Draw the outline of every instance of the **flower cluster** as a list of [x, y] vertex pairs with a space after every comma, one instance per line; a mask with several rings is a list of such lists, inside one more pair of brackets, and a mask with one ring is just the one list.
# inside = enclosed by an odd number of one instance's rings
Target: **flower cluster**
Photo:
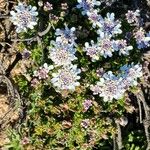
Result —
[[121, 73], [117, 76], [115, 75], [110, 71], [107, 71], [109, 72], [103, 74], [103, 75], [100, 79], [96, 84], [97, 85], [91, 85], [91, 87], [90, 87], [93, 92], [94, 96], [95, 95], [99, 94], [100, 97], [103, 97], [103, 99], [105, 102], [108, 101], [112, 101], [114, 99], [121, 99], [124, 95], [124, 93], [130, 88], [128, 87], [136, 86], [137, 84], [137, 78], [140, 78], [142, 75], [142, 66], [138, 64], [136, 65], [130, 64], [132, 65], [124, 65], [124, 66], [120, 68]]
[[24, 32], [24, 31], [27, 32], [27, 28], [33, 29], [36, 24], [37, 26], [37, 18], [38, 12], [36, 11], [37, 9], [34, 5], [33, 8], [30, 4], [29, 6], [22, 4], [24, 3], [18, 3], [18, 6], [15, 6], [16, 13], [15, 11], [10, 11], [11, 16], [10, 19], [15, 26], [16, 24], [17, 29], [16, 27], [16, 31], [17, 33]]
[[127, 41], [122, 39], [123, 40], [110, 40], [112, 39], [108, 36], [103, 35], [105, 34], [101, 34], [101, 36], [97, 38], [97, 42], [98, 41], [95, 45], [94, 41], [91, 41], [91, 45], [87, 42], [86, 41], [84, 51], [86, 51], [86, 54], [91, 57], [91, 58], [93, 62], [97, 60], [99, 60], [100, 56], [102, 56], [106, 58], [108, 57], [112, 57], [114, 51], [119, 51], [119, 55], [129, 55], [129, 51], [133, 49], [133, 47], [127, 45]]
[[[91, 3], [90, 7], [84, 7], [84, 11], [88, 17], [88, 18], [92, 24], [93, 29], [94, 28], [96, 27], [98, 35], [99, 35], [97, 39], [97, 43], [93, 43], [95, 42], [92, 40], [91, 41], [91, 45], [87, 42], [86, 41], [84, 51], [86, 51], [86, 54], [91, 57], [92, 61], [100, 60], [98, 59], [101, 57], [106, 57], [104, 58], [111, 57], [112, 57], [114, 51], [118, 51], [119, 53], [119, 55], [129, 55], [129, 51], [133, 49], [133, 47], [132, 46], [128, 46], [127, 41], [124, 39], [118, 39], [120, 40], [112, 39], [116, 37], [116, 35], [117, 35], [122, 33], [120, 21], [115, 19], [115, 14], [113, 13], [107, 13], [105, 18], [102, 17], [99, 13], [99, 9], [94, 9], [95, 1], [91, 1], [92, 5]], [[135, 16], [137, 16], [138, 11], [137, 10]], [[78, 4], [77, 7], [77, 8], [81, 8]], [[82, 2], [82, 10], [83, 8], [83, 0]], [[85, 10], [86, 8], [86, 12]], [[85, 1], [84, 2], [85, 4]], [[87, 2], [86, 3], [87, 5]], [[80, 5], [81, 7], [81, 4]]]
[[49, 57], [54, 63], [55, 65], [55, 67], [61, 67], [58, 71], [57, 73], [53, 73], [52, 75], [53, 77], [51, 80], [51, 81], [54, 86], [58, 91], [63, 90], [69, 90], [74, 91], [76, 86], [79, 86], [80, 84], [80, 83], [76, 81], [80, 79], [80, 76], [77, 75], [82, 71], [76, 67], [78, 66], [71, 63], [78, 58], [75, 56], [76, 48], [76, 44], [75, 42], [76, 38], [74, 32], [75, 32], [75, 28], [73, 27], [69, 29], [66, 25], [64, 30], [60, 29], [56, 29], [55, 35], [57, 36], [55, 41], [51, 41], [51, 43], [52, 47], [50, 48]]

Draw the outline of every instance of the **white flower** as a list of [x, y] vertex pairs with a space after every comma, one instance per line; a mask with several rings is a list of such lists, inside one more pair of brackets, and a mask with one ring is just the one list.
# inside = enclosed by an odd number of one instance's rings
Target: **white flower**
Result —
[[127, 65], [127, 64], [121, 67], [120, 69], [122, 72], [123, 76], [127, 76], [126, 77], [128, 76], [133, 78], [131, 79], [135, 79], [138, 78], [142, 76], [142, 66], [139, 64], [134, 65], [133, 62], [131, 65]]
[[99, 56], [98, 47], [95, 43], [94, 45], [94, 41], [91, 41], [91, 47], [87, 41], [85, 44], [84, 52], [85, 50], [86, 52], [86, 54], [91, 57], [93, 62], [97, 60], [99, 60]]
[[77, 80], [81, 79], [79, 78], [81, 77], [77, 75], [82, 71], [76, 67], [78, 66], [76, 65], [68, 65], [70, 66], [61, 67], [63, 68], [59, 69], [57, 73], [54, 73], [52, 74], [53, 78], [52, 77], [51, 81], [54, 87], [56, 87], [58, 91], [61, 90], [69, 90], [74, 91], [76, 86], [79, 86], [80, 84]]
[[32, 7], [31, 5], [27, 6], [22, 3], [19, 3], [18, 6], [15, 6], [16, 13], [15, 11], [10, 11], [11, 16], [10, 19], [13, 23], [15, 26], [16, 24], [16, 31], [17, 33], [24, 32], [24, 31], [27, 32], [27, 28], [33, 29], [36, 24], [37, 26], [37, 17], [36, 17], [38, 14], [37, 10], [36, 12], [37, 8], [34, 6]]
[[113, 44], [113, 40], [112, 42], [110, 38], [111, 37], [105, 36], [101, 34], [102, 35], [98, 38], [97, 39], [98, 50], [100, 55], [105, 57], [106, 58], [108, 57], [106, 56], [111, 57], [112, 57], [113, 54], [111, 53], [114, 52]]
[[121, 23], [117, 20], [115, 20], [115, 14], [113, 13], [107, 13], [107, 18], [106, 16], [103, 20], [102, 16], [100, 20], [99, 23], [100, 21], [99, 26], [99, 30], [96, 32], [99, 34], [101, 34], [101, 32], [105, 32], [103, 33], [110, 36], [116, 36], [114, 35], [121, 34], [122, 32], [121, 28], [120, 30], [121, 26]]
[[77, 28], [73, 27], [69, 29], [67, 25], [65, 25], [65, 29], [64, 30], [62, 29], [56, 29], [55, 35], [57, 36], [56, 41], [66, 43], [64, 44], [68, 44], [68, 43], [72, 45], [75, 45], [75, 40], [78, 38], [75, 37], [75, 33], [74, 33], [76, 29]]
[[101, 4], [102, 3], [96, 0], [78, 0], [76, 1], [80, 4], [77, 5], [77, 8], [81, 9], [80, 8], [82, 9], [82, 15], [86, 15], [87, 13], [88, 12], [93, 10], [94, 8], [94, 6], [100, 6]]
[[119, 55], [122, 55], [120, 54], [125, 55], [129, 55], [129, 51], [133, 49], [133, 46], [127, 46], [127, 44], [126, 40], [116, 40], [115, 42], [114, 40], [113, 46], [116, 51], [119, 51]]
[[96, 95], [100, 93], [101, 93], [101, 87], [100, 86], [96, 84], [97, 85], [91, 85], [90, 88], [93, 92], [94, 95]]
[[52, 42], [50, 43], [54, 46], [50, 48], [49, 57], [55, 64], [57, 66], [63, 66], [71, 64], [71, 62], [77, 59], [75, 56], [76, 49], [72, 46], [71, 45], [57, 42]]
[[[114, 76], [110, 70], [109, 72], [104, 74], [102, 78], [100, 78], [100, 79], [95, 86], [91, 86], [91, 90], [95, 93], [94, 94], [99, 94], [100, 97], [103, 97], [103, 99], [105, 102], [108, 101], [112, 101], [114, 99], [119, 99], [123, 97], [124, 90], [121, 87], [120, 89], [119, 83], [120, 85], [120, 81], [115, 75]], [[95, 89], [97, 89], [96, 92], [95, 91]]]
[[87, 11], [87, 16], [90, 18], [87, 18], [91, 21], [93, 29], [94, 28], [97, 26], [100, 26], [100, 24], [99, 20], [101, 19], [101, 15], [98, 14], [98, 10], [96, 9], [88, 12]]

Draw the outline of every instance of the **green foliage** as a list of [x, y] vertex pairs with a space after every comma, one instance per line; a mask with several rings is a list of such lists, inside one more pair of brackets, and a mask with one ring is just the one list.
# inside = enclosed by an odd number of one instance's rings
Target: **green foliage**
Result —
[[10, 141], [9, 143], [5, 145], [5, 149], [6, 148], [9, 150], [23, 150], [23, 148], [21, 144], [21, 139], [19, 134], [17, 133], [15, 132], [17, 131], [11, 130], [13, 131], [9, 131], [9, 134], [8, 132]]

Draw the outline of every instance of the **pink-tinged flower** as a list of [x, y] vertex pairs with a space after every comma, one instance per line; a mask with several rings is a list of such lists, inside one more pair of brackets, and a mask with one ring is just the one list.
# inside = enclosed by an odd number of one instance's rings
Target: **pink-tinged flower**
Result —
[[86, 112], [92, 105], [92, 101], [90, 100], [85, 100], [83, 103], [84, 111]]
[[21, 140], [21, 143], [24, 145], [29, 144], [30, 140], [29, 138], [25, 137]]
[[81, 126], [86, 129], [89, 127], [90, 121], [89, 119], [84, 119], [83, 121], [82, 119]]
[[126, 14], [126, 18], [128, 23], [139, 23], [140, 11], [138, 10], [134, 11], [136, 12], [129, 10], [128, 11]]
[[24, 59], [28, 59], [30, 57], [31, 53], [31, 52], [26, 49], [24, 49], [24, 51], [22, 53], [22, 58]]
[[67, 10], [68, 8], [68, 4], [66, 3], [61, 3], [61, 9], [63, 10]]
[[48, 78], [48, 74], [50, 70], [52, 70], [54, 68], [51, 64], [49, 67], [47, 63], [43, 63], [45, 64], [36, 71], [34, 71], [34, 77], [37, 77], [39, 79], [44, 79]]
[[98, 14], [98, 10], [94, 9], [96, 10], [94, 10], [87, 12], [87, 16], [90, 18], [87, 18], [91, 21], [93, 29], [94, 28], [97, 26], [100, 26], [100, 23], [101, 15]]
[[100, 93], [101, 91], [101, 90], [100, 86], [96, 85], [91, 85], [90, 88], [92, 92], [93, 90], [93, 94], [96, 95]]
[[36, 86], [39, 82], [40, 81], [36, 78], [33, 78], [31, 81], [31, 85], [32, 87], [36, 87]]
[[47, 11], [53, 10], [53, 5], [48, 2], [47, 2], [45, 3], [44, 4], [44, 10]]
[[142, 28], [141, 28], [134, 33], [134, 36], [137, 42], [138, 40], [139, 42], [143, 40], [145, 36], [145, 30]]

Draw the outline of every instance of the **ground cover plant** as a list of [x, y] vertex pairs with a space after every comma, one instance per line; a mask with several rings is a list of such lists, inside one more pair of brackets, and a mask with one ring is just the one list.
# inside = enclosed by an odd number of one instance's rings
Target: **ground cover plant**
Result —
[[[1, 149], [20, 150], [32, 150], [36, 149], [41, 150], [150, 150], [150, 140], [149, 131], [150, 121], [149, 68], [150, 54], [149, 50], [150, 44], [150, 33], [149, 29], [150, 13], [149, 1], [143, 0], [133, 0], [129, 1], [121, 0], [66, 0], [62, 1], [58, 0], [44, 0], [36, 1], [32, 0], [16, 1], [5, 1], [1, 0], [0, 13], [0, 27], [1, 31], [0, 36], [1, 41], [0, 44], [0, 104], [1, 112], [0, 125], [1, 129], [0, 140]], [[7, 139], [4, 143], [3, 133]]]

